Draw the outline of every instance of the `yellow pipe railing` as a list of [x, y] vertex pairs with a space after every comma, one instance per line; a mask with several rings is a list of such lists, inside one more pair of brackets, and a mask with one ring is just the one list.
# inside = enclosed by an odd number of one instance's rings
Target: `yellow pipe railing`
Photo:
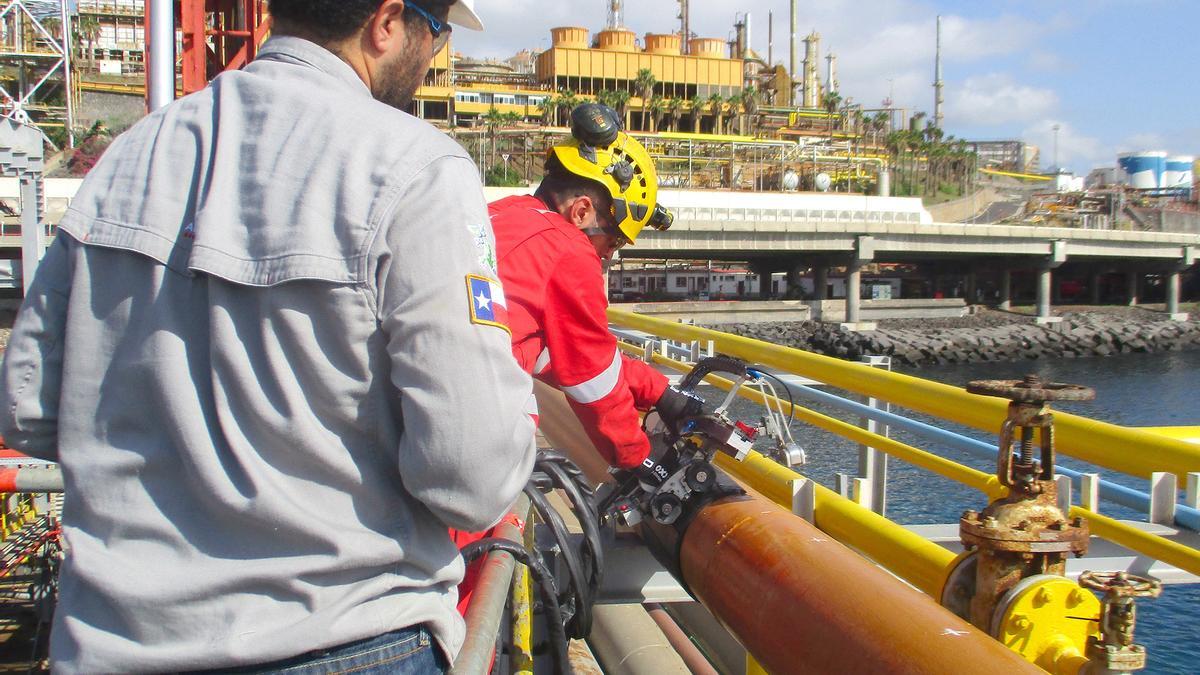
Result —
[[[816, 484], [816, 525], [842, 542], [853, 547], [927, 593], [937, 597], [954, 557], [952, 553], [822, 486]], [[770, 402], [796, 418], [835, 434], [875, 448], [915, 465], [981, 491], [991, 499], [1003, 497], [1008, 492], [996, 477], [842, 421], [748, 388], [741, 388], [738, 395], [759, 403]], [[1087, 518], [1093, 534], [1200, 576], [1200, 551], [1073, 505], [1071, 514]], [[721, 455], [715, 459], [718, 465], [772, 501], [791, 509], [792, 482], [804, 476], [757, 453], [752, 454], [741, 464]], [[682, 372], [689, 370], [691, 365], [653, 353], [654, 362]], [[704, 380], [725, 391], [732, 389], [733, 382], [711, 374]], [[630, 353], [641, 353], [639, 348], [622, 343], [621, 348]]]
[[[712, 341], [722, 353], [814, 379], [836, 387], [892, 402], [897, 405], [990, 432], [997, 432], [1007, 413], [1007, 403], [1001, 399], [970, 394], [957, 387], [722, 332], [645, 316], [609, 308], [609, 320], [618, 325], [681, 341]], [[1148, 478], [1155, 471], [1173, 472], [1183, 486], [1187, 473], [1200, 471], [1200, 447], [1181, 440], [1060, 412], [1055, 412], [1055, 442], [1061, 452], [1120, 472]]]
[[[814, 511], [815, 524], [839, 541], [855, 549], [928, 594], [936, 597], [944, 581], [944, 576], [955, 557], [953, 553], [827, 488], [814, 483], [816, 504]], [[794, 411], [798, 419], [809, 421], [836, 434], [853, 434], [853, 438], [874, 447], [886, 447], [907, 459], [955, 480], [967, 481], [974, 487], [986, 490], [991, 484], [1003, 490], [994, 477], [829, 417], [773, 397], [772, 403], [781, 405], [785, 413]], [[744, 461], [738, 462], [722, 455], [715, 457], [719, 466], [768, 499], [790, 510], [792, 506], [792, 484], [804, 476], [752, 451]], [[689, 365], [655, 354], [653, 361], [681, 371], [689, 370]], [[760, 392], [742, 387], [738, 395], [761, 403], [767, 399]], [[710, 374], [706, 381], [726, 391], [732, 388], [733, 382]], [[628, 345], [621, 346], [629, 352], [641, 351]]]

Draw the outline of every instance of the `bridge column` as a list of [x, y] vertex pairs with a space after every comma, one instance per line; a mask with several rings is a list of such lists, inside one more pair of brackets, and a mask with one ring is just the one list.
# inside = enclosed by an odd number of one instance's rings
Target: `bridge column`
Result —
[[1044, 318], [1051, 316], [1052, 274], [1052, 269], [1048, 266], [1043, 265], [1039, 270], [1036, 305], [1037, 317]]
[[1089, 282], [1090, 302], [1093, 306], [1101, 304], [1101, 287], [1102, 275], [1100, 271], [1097, 270], [1092, 272]]
[[1179, 311], [1181, 283], [1180, 276], [1182, 272], [1190, 268], [1196, 261], [1195, 248], [1188, 246], [1183, 249], [1184, 257], [1169, 269], [1164, 279], [1166, 288], [1166, 311], [1172, 321], [1187, 321], [1190, 315]]
[[1181, 314], [1179, 311], [1180, 289], [1180, 271], [1176, 268], [1172, 268], [1165, 276], [1166, 306], [1166, 313], [1174, 320], [1186, 320], [1188, 315], [1185, 313]]
[[978, 284], [977, 273], [973, 267], [966, 272], [964, 280], [964, 297], [967, 304], [970, 305], [976, 304], [977, 300], [977, 288]]
[[823, 301], [828, 299], [828, 278], [829, 268], [828, 264], [822, 263], [814, 268], [814, 300]]
[[1137, 306], [1140, 301], [1140, 290], [1142, 279], [1142, 272], [1138, 270], [1131, 270], [1126, 274], [1127, 282], [1127, 302], [1128, 306]]
[[872, 330], [876, 327], [874, 323], [862, 322], [861, 317], [861, 270], [863, 265], [874, 259], [874, 240], [872, 236], [866, 235], [857, 236], [854, 256], [847, 265], [846, 284], [845, 325], [852, 330]]
[[788, 267], [786, 273], [786, 285], [785, 298], [790, 299], [797, 299], [803, 297], [803, 290], [801, 281], [803, 265], [800, 261]]
[[1051, 311], [1052, 299], [1055, 285], [1052, 271], [1066, 262], [1066, 242], [1062, 240], [1051, 241], [1051, 255], [1043, 259], [1039, 266], [1039, 271], [1037, 293], [1037, 315], [1035, 320], [1039, 324], [1058, 323], [1062, 318], [1052, 316]]
[[845, 322], [852, 324], [860, 323], [861, 292], [861, 273], [862, 261], [854, 260], [847, 266], [846, 287], [846, 311]]
[[1010, 311], [1012, 302], [1012, 270], [1006, 267], [1001, 271], [1000, 288], [1000, 294], [998, 308], [1003, 311]]
[[766, 300], [771, 297], [771, 289], [772, 271], [769, 269], [763, 269], [758, 272], [759, 284], [759, 299]]
[[1040, 322], [1051, 318], [1051, 301], [1053, 281], [1052, 272], [1052, 267], [1044, 263], [1038, 270], [1038, 280], [1036, 306], [1036, 313], [1038, 321]]

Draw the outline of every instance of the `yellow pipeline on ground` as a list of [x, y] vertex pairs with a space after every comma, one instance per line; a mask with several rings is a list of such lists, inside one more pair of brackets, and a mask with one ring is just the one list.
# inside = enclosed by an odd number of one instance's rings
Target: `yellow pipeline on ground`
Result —
[[982, 173], [994, 175], [999, 175], [1018, 178], [1031, 180], [1048, 181], [1053, 179], [1054, 177], [1037, 174], [1030, 174], [1013, 172], [1009, 172], [991, 169], [980, 169], [979, 171]]
[[[1001, 399], [970, 394], [957, 387], [748, 338], [609, 308], [609, 320], [618, 325], [681, 341], [712, 341], [722, 353], [821, 381], [833, 386], [892, 402], [897, 405], [990, 432], [998, 432], [1006, 415], [1007, 403]], [[1055, 442], [1061, 452], [1120, 472], [1147, 478], [1155, 471], [1173, 472], [1183, 486], [1188, 472], [1200, 471], [1200, 448], [1186, 441], [1055, 411]]]

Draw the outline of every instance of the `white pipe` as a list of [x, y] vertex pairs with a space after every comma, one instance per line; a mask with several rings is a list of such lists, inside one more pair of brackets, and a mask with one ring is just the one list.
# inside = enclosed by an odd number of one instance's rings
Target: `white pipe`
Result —
[[146, 12], [147, 38], [146, 50], [147, 58], [146, 72], [147, 86], [147, 111], [152, 112], [169, 104], [175, 98], [175, 32], [172, 0], [146, 0], [145, 8]]

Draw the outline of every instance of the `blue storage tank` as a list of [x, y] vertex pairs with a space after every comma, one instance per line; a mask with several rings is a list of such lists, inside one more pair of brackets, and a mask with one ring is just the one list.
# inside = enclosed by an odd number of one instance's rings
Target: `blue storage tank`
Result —
[[1193, 181], [1193, 164], [1196, 158], [1192, 156], [1171, 156], [1166, 159], [1162, 188], [1191, 189]]
[[1142, 151], [1138, 152], [1123, 153], [1118, 156], [1118, 164], [1124, 175], [1126, 183], [1135, 189], [1156, 189], [1162, 186], [1166, 165], [1167, 153], [1162, 151]]

